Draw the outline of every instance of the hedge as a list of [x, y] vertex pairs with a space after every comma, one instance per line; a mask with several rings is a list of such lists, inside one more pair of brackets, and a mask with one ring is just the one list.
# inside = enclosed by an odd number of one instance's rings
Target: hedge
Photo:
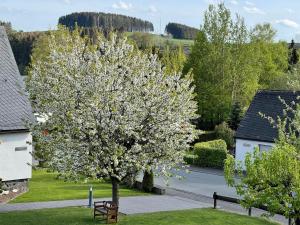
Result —
[[196, 163], [198, 160], [198, 156], [196, 155], [191, 154], [187, 154], [184, 156], [184, 160], [186, 163], [191, 165], [196, 164]]
[[227, 146], [225, 141], [221, 139], [218, 139], [216, 140], [204, 142], [200, 142], [195, 144], [194, 146], [194, 150], [197, 151], [198, 149], [205, 148], [217, 149], [221, 149], [226, 151], [227, 150]]
[[227, 155], [227, 146], [225, 141], [220, 139], [218, 140], [196, 143], [194, 146], [194, 155], [189, 154], [185, 156], [185, 161], [189, 164], [193, 164], [202, 167], [218, 168], [221, 169], [224, 167], [224, 160], [226, 159]]

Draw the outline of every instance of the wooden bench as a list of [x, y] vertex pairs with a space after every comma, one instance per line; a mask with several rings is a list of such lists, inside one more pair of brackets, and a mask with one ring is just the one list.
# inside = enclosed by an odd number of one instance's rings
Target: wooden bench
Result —
[[107, 224], [113, 223], [117, 223], [118, 221], [118, 206], [114, 203], [111, 201], [101, 201], [97, 202], [94, 202], [94, 220], [97, 216], [101, 216], [105, 221], [106, 219]]

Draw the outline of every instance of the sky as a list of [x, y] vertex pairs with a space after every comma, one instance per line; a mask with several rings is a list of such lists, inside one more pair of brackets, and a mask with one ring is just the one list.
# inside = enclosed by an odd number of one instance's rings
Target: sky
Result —
[[[105, 12], [116, 13], [135, 17], [151, 21], [154, 25], [155, 29], [155, 33], [163, 33], [165, 26], [168, 22], [176, 22], [199, 28], [203, 20], [203, 15], [209, 4], [216, 4], [222, 2], [218, 0], [0, 0], [0, 20], [5, 21], [10, 21], [14, 29], [26, 31], [38, 31], [51, 29], [55, 29], [59, 17], [74, 12], [90, 11], [97, 12]], [[282, 40], [289, 41], [293, 39], [300, 43], [300, 13], [297, 12], [300, 10], [300, 0], [224, 0], [226, 7], [230, 9], [233, 14], [237, 13], [242, 16], [249, 27], [253, 27], [258, 23], [262, 23], [266, 22], [271, 23], [277, 31], [277, 40]]]

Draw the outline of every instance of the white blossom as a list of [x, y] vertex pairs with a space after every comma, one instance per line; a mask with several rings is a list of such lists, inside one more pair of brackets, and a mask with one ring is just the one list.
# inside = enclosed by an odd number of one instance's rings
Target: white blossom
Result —
[[109, 40], [100, 39], [96, 46], [87, 45], [87, 41], [78, 35], [69, 35], [65, 41], [69, 45], [60, 45], [52, 35], [50, 39], [50, 54], [46, 60], [34, 62], [30, 75], [30, 80], [27, 85], [35, 112], [39, 115], [49, 115], [44, 123], [35, 124], [33, 132], [42, 140], [51, 156], [51, 164], [54, 168], [70, 177], [81, 175], [116, 178], [120, 181], [134, 170], [141, 170], [148, 169], [149, 165], [153, 168], [157, 168], [163, 173], [168, 174], [169, 169], [183, 162], [183, 154], [197, 133], [190, 120], [196, 118], [195, 112], [197, 108], [194, 97], [191, 77], [188, 75], [182, 79], [181, 74], [167, 75], [165, 74], [156, 55], [148, 55], [136, 50], [123, 39], [114, 36]]

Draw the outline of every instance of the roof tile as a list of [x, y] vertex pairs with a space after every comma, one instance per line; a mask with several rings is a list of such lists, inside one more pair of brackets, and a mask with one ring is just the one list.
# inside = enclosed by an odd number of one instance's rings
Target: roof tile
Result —
[[26, 125], [26, 121], [31, 121], [33, 118], [32, 112], [28, 98], [28, 97], [25, 91], [23, 82], [16, 63], [9, 41], [5, 31], [4, 27], [0, 27], [0, 132], [16, 130], [20, 130], [27, 129]]
[[267, 119], [263, 118], [260, 114], [261, 113], [266, 116], [272, 118], [276, 121], [278, 117], [283, 117], [284, 105], [280, 98], [284, 100], [288, 105], [292, 105], [292, 102], [299, 103], [298, 95], [300, 97], [300, 91], [295, 92], [291, 91], [258, 91], [255, 96], [238, 128], [235, 136], [236, 138], [245, 139], [256, 140], [260, 141], [273, 142], [278, 138], [278, 130], [271, 125]]

